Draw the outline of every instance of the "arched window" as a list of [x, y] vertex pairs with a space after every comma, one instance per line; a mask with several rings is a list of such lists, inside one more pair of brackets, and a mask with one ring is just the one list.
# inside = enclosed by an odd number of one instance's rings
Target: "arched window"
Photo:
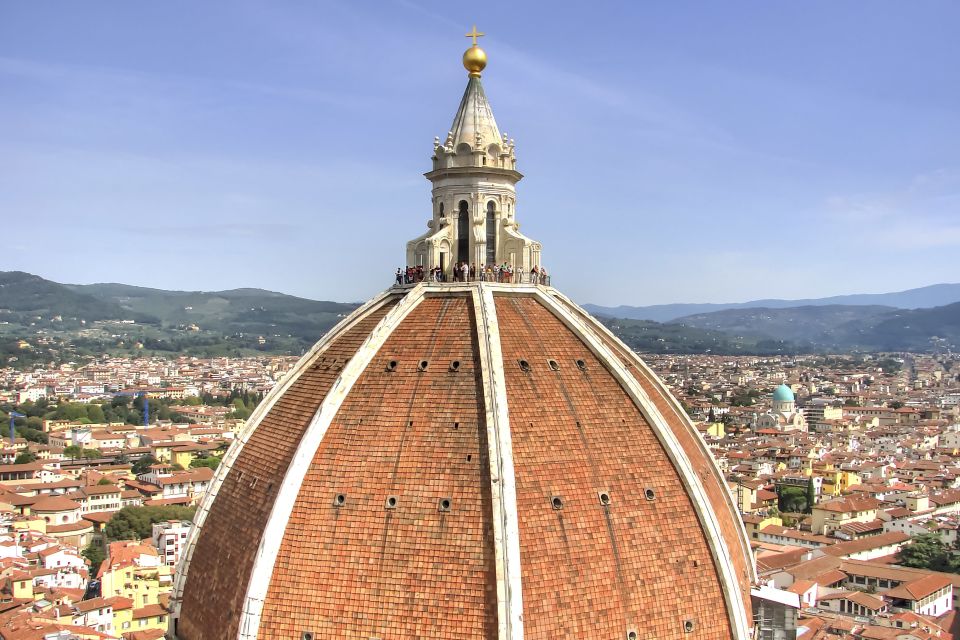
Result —
[[459, 262], [465, 261], [469, 261], [469, 219], [468, 204], [465, 200], [459, 202], [458, 226], [457, 235], [458, 235], [457, 254], [456, 260]]
[[442, 202], [440, 202], [439, 207], [439, 215], [442, 217], [444, 213], [444, 203]]
[[486, 264], [496, 264], [496, 242], [497, 236], [496, 231], [495, 204], [492, 200], [487, 203], [486, 224]]

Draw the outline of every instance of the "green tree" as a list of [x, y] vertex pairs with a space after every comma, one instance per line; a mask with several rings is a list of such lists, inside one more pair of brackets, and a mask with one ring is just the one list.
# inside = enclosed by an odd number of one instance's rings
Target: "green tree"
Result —
[[99, 543], [95, 541], [89, 544], [83, 551], [81, 554], [87, 561], [90, 567], [90, 572], [91, 576], [94, 576], [105, 558], [105, 552], [103, 546]]
[[83, 458], [83, 449], [76, 445], [71, 445], [64, 448], [63, 455], [72, 458], [70, 459]]
[[107, 539], [113, 541], [117, 540], [142, 539], [150, 536], [152, 532], [152, 524], [168, 520], [191, 520], [197, 508], [169, 505], [166, 506], [126, 507], [117, 512], [106, 525], [104, 532]]
[[957, 572], [958, 565], [950, 550], [936, 534], [922, 534], [913, 538], [911, 544], [902, 547], [899, 552], [897, 558], [898, 563], [904, 566], [938, 571]]
[[814, 483], [812, 475], [808, 480], [808, 483], [806, 491], [806, 506], [805, 513], [811, 513], [816, 500], [815, 499], [815, 488]]
[[102, 478], [97, 482], [98, 486], [111, 486], [115, 483], [111, 482], [108, 478]]
[[106, 421], [104, 412], [100, 405], [96, 404], [90, 404], [87, 408], [87, 418], [93, 423], [103, 424]]
[[148, 454], [142, 457], [133, 464], [131, 470], [134, 475], [139, 475], [147, 472], [150, 466], [157, 463], [159, 461], [152, 455]]
[[208, 467], [206, 468], [216, 469], [219, 465], [221, 461], [221, 457], [215, 456], [211, 456], [204, 458], [197, 458], [191, 461], [189, 466], [193, 468]]
[[14, 464], [26, 464], [31, 463], [37, 460], [37, 455], [30, 451], [24, 451], [17, 455], [14, 461]]

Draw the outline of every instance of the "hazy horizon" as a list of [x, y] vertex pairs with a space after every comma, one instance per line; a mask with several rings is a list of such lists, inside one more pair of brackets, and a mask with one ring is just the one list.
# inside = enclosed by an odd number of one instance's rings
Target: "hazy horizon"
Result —
[[113, 0], [94, 5], [63, 2], [0, 5], [0, 76], [6, 88], [0, 111], [0, 212], [6, 239], [0, 269], [27, 271], [61, 283], [115, 282], [163, 289], [210, 290], [255, 287], [322, 300], [363, 300], [389, 285], [407, 241], [423, 232], [429, 215], [429, 169], [433, 137], [445, 135], [467, 80], [459, 57], [470, 42], [462, 36], [475, 22], [491, 60], [482, 80], [501, 128], [516, 140], [520, 181], [516, 213], [523, 232], [544, 244], [544, 262], [558, 287], [576, 300], [609, 306], [811, 298], [902, 290], [960, 280], [960, 87], [951, 79], [960, 51], [953, 33], [960, 7], [952, 3], [843, 5], [823, 1], [791, 6], [750, 3], [711, 6], [699, 3], [526, 6], [502, 1], [470, 6], [400, 0], [378, 4], [233, 2], [134, 4]]

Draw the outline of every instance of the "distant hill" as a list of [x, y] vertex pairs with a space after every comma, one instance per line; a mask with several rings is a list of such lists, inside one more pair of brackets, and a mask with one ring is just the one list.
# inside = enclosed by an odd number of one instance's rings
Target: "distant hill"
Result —
[[899, 310], [877, 317], [873, 323], [858, 330], [859, 341], [875, 350], [904, 351], [925, 351], [934, 348], [949, 348], [955, 352], [960, 346], [960, 302], [930, 309]]
[[849, 343], [849, 327], [855, 324], [861, 326], [873, 323], [876, 318], [898, 310], [887, 306], [826, 305], [822, 306], [805, 306], [779, 309], [762, 307], [758, 308], [731, 309], [682, 317], [668, 323], [721, 332], [728, 335], [761, 339], [787, 340], [796, 343], [810, 343], [824, 348]]
[[357, 304], [310, 300], [271, 291], [249, 288], [210, 292], [194, 291], [171, 291], [111, 283], [86, 285], [65, 285], [72, 291], [92, 297], [118, 307], [126, 312], [156, 319], [162, 327], [178, 327], [188, 325], [196, 325], [203, 329], [227, 334], [244, 333], [268, 335], [280, 334], [316, 341], [340, 319], [357, 308]]
[[659, 322], [667, 322], [678, 318], [730, 309], [761, 308], [771, 309], [814, 306], [838, 305], [867, 306], [884, 306], [904, 309], [929, 308], [960, 302], [960, 283], [945, 283], [897, 292], [878, 294], [855, 294], [813, 299], [790, 300], [774, 299], [757, 300], [738, 303], [685, 303], [642, 306], [626, 306], [608, 307], [590, 304], [582, 305], [593, 314], [610, 317], [652, 320]]
[[759, 343], [771, 340], [779, 340], [789, 343], [789, 349], [804, 351], [924, 351], [939, 347], [957, 348], [960, 343], [960, 302], [928, 309], [903, 310], [880, 306], [831, 305], [827, 306], [808, 306], [780, 309], [763, 308], [731, 309], [679, 318], [665, 325], [719, 332], [729, 338]]
[[[212, 292], [163, 290], [120, 284], [64, 285], [22, 272], [0, 272], [0, 361], [25, 364], [108, 352], [120, 354], [159, 353], [209, 356], [266, 353], [301, 354], [337, 322], [357, 308], [359, 304], [309, 300], [267, 290], [248, 288]], [[835, 297], [793, 307], [798, 301], [775, 301], [775, 306], [748, 307], [744, 302], [734, 308], [689, 314], [664, 323], [646, 319], [606, 317], [601, 319], [627, 344], [638, 351], [676, 353], [760, 354], [861, 351], [923, 351], [946, 348], [957, 350], [960, 343], [960, 302], [912, 310], [865, 302], [883, 299], [905, 304], [926, 304], [960, 289], [960, 285], [937, 285], [893, 294]], [[724, 305], [661, 305], [660, 309], [712, 308]], [[851, 304], [825, 304], [838, 299], [859, 301]], [[28, 339], [29, 347], [20, 347], [20, 339]]]
[[60, 316], [68, 321], [118, 319], [125, 317], [124, 311], [119, 305], [101, 300], [94, 296], [72, 290], [68, 287], [25, 272], [13, 271], [0, 273], [0, 321], [30, 325], [38, 321], [49, 321], [52, 317]]

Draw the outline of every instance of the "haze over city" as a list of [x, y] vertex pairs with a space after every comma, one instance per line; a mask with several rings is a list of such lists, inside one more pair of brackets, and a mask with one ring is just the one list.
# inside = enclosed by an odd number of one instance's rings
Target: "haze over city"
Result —
[[774, 5], [579, 3], [542, 7], [509, 3], [180, 2], [156, 3], [3, 3], [0, 7], [0, 211], [6, 239], [0, 269], [28, 271], [59, 282], [86, 283], [110, 281], [172, 289], [264, 288], [317, 299], [359, 301], [386, 287], [404, 259], [403, 242], [425, 231], [432, 139], [444, 135], [461, 90], [464, 25], [479, 24], [491, 59], [483, 80], [501, 128], [517, 141], [521, 230], [544, 243], [544, 264], [574, 299], [605, 304], [729, 301], [887, 291], [960, 280], [958, 194], [960, 183], [960, 89], [953, 79], [960, 43], [953, 35], [960, 8], [949, 2]]

